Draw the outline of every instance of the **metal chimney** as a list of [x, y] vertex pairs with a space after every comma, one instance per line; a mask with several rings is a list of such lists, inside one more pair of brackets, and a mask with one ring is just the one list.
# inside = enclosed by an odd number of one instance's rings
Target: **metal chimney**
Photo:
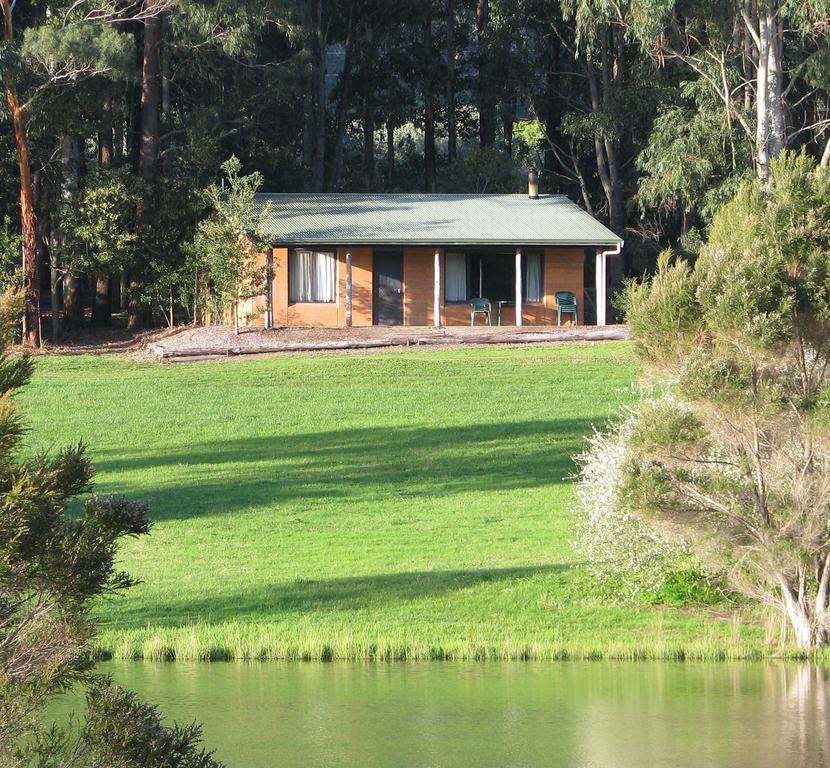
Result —
[[538, 182], [538, 175], [535, 168], [530, 168], [528, 171], [528, 195], [529, 199], [539, 199]]

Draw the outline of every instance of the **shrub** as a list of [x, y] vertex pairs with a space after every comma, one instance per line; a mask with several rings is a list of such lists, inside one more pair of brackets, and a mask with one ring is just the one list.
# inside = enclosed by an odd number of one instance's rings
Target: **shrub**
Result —
[[642, 397], [636, 405], [629, 408], [603, 432], [598, 431], [588, 438], [588, 449], [575, 459], [579, 467], [576, 494], [582, 512], [574, 545], [578, 554], [585, 558], [590, 575], [605, 594], [651, 601], [678, 603], [708, 601], [714, 598], [713, 592], [703, 588], [710, 580], [695, 558], [688, 542], [680, 537], [673, 537], [657, 531], [637, 516], [630, 513], [621, 502], [620, 495], [629, 448], [646, 412], [674, 410], [678, 404], [671, 394], [657, 395], [652, 393]]

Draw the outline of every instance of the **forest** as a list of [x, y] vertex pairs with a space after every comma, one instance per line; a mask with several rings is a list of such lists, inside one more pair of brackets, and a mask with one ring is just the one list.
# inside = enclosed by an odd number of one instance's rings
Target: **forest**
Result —
[[625, 238], [624, 273], [636, 276], [651, 270], [667, 244], [694, 258], [716, 210], [748, 176], [768, 177], [771, 160], [787, 148], [806, 153], [823, 166], [830, 164], [830, 0], [381, 0], [1, 0], [0, 70], [6, 97], [0, 105], [0, 284], [25, 286], [24, 341], [33, 347], [81, 329], [125, 322], [130, 329], [198, 321], [202, 263], [193, 243], [229, 157], [264, 191], [521, 192], [529, 167], [538, 168], [542, 192], [566, 194]]

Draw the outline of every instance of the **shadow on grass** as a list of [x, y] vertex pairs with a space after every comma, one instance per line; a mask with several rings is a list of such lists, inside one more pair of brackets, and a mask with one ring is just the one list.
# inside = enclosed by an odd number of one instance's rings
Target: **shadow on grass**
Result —
[[[232, 512], [255, 506], [275, 505], [297, 499], [307, 499], [311, 503], [324, 499], [371, 501], [517, 490], [562, 483], [573, 470], [572, 455], [583, 449], [582, 437], [590, 430], [591, 418], [439, 427], [365, 428], [220, 440], [158, 453], [115, 451], [92, 458], [104, 482], [108, 473], [129, 472], [147, 474], [146, 483], [140, 474], [135, 474], [127, 493], [149, 500], [154, 520], [181, 519]], [[152, 481], [160, 469], [166, 475], [162, 483]]]
[[195, 623], [216, 623], [233, 620], [278, 618], [280, 614], [312, 613], [318, 611], [381, 612], [393, 605], [397, 610], [413, 601], [440, 597], [454, 591], [470, 589], [486, 583], [511, 581], [554, 572], [565, 572], [573, 566], [565, 564], [482, 569], [408, 572], [318, 580], [304, 579], [292, 582], [251, 588], [239, 593], [178, 600], [172, 599], [151, 607], [127, 603], [120, 606], [112, 624], [120, 628], [145, 625], [180, 626]]

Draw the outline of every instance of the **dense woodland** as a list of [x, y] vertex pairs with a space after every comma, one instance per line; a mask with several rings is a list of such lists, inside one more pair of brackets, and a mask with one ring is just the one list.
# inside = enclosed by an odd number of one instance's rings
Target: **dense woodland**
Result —
[[526, 168], [539, 168], [542, 191], [567, 194], [626, 238], [624, 270], [639, 275], [668, 243], [694, 255], [715, 211], [745, 177], [768, 175], [770, 160], [787, 147], [806, 151], [824, 165], [830, 164], [830, 0], [295, 0], [54, 0], [1, 0], [0, 69], [6, 96], [0, 108], [0, 281], [26, 284], [25, 338], [31, 346], [63, 335], [86, 324], [108, 327], [121, 312], [131, 327], [199, 320], [200, 264], [192, 246], [197, 223], [206, 216], [221, 164], [233, 155], [240, 159], [243, 173], [259, 173], [265, 191], [414, 191], [491, 192], [522, 191]]

